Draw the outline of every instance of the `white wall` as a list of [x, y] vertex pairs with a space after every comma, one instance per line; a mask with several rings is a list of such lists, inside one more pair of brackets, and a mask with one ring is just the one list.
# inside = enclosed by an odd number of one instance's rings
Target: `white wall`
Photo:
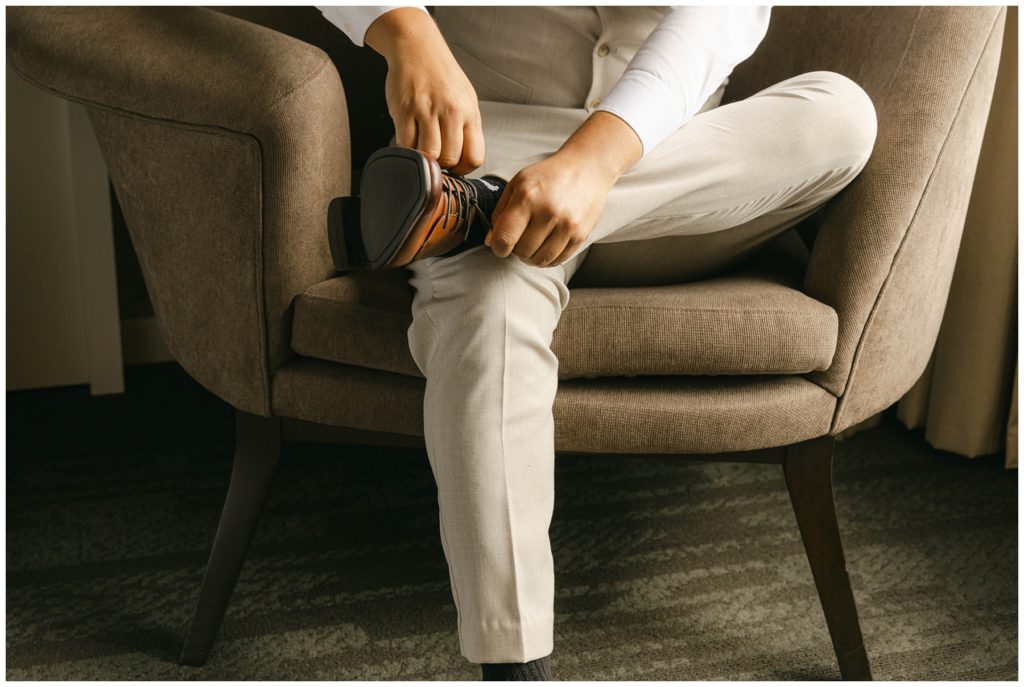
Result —
[[89, 383], [93, 393], [121, 392], [123, 385], [115, 273], [106, 170], [83, 109], [33, 87], [8, 69], [6, 86], [7, 144], [6, 166], [7, 330], [7, 390]]
[[6, 194], [7, 302], [7, 389], [86, 383], [90, 380], [75, 226], [67, 103], [26, 83], [8, 69], [6, 86], [7, 118]]

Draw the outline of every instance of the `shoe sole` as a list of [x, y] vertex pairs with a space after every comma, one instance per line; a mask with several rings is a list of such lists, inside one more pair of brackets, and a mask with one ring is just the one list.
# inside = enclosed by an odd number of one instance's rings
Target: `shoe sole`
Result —
[[381, 149], [372, 154], [364, 167], [358, 199], [342, 198], [332, 201], [328, 214], [328, 230], [332, 253], [337, 268], [342, 263], [347, 270], [357, 267], [373, 270], [402, 266], [414, 259], [432, 231], [426, 212], [436, 204], [440, 188], [441, 171], [436, 162], [414, 150], [406, 148], [391, 147]]

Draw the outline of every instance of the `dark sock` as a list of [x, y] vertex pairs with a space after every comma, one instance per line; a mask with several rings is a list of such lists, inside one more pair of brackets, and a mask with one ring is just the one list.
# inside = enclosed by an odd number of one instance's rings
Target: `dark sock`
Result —
[[487, 681], [554, 681], [549, 656], [522, 663], [482, 664], [482, 680]]
[[486, 176], [480, 179], [470, 178], [464, 178], [477, 192], [477, 201], [480, 211], [474, 218], [464, 241], [444, 255], [455, 255], [484, 244], [484, 240], [489, 229], [491, 216], [501, 194], [507, 184], [503, 179], [491, 176]]
[[478, 196], [478, 202], [481, 208], [489, 218], [494, 209], [500, 196], [506, 185], [504, 180], [494, 176], [485, 176], [479, 179], [465, 179], [476, 188]]
[[481, 213], [487, 218], [487, 225], [476, 218], [470, 234], [475, 234], [482, 242], [491, 218], [491, 216], [500, 196], [506, 185], [505, 181], [497, 177], [491, 176], [485, 176], [479, 179], [466, 179], [477, 191], [477, 200]]

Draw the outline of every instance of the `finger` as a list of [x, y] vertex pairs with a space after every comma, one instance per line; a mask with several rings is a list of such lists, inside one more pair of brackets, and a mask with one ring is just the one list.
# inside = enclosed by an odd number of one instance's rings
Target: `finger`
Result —
[[492, 251], [499, 257], [508, 257], [527, 226], [530, 218], [529, 207], [524, 203], [514, 203], [508, 202], [502, 212], [496, 212], [492, 215], [492, 227], [485, 240], [485, 244], [491, 247]]
[[463, 126], [461, 121], [447, 116], [440, 121], [441, 141], [441, 147], [438, 159], [439, 166], [444, 169], [450, 169], [458, 163], [462, 156], [463, 145]]
[[454, 174], [466, 175], [480, 167], [484, 161], [485, 146], [483, 134], [479, 123], [466, 123], [463, 132], [462, 155], [456, 166], [451, 169]]
[[561, 256], [571, 239], [569, 232], [559, 227], [549, 235], [545, 241], [537, 251], [533, 254], [532, 261], [539, 266], [553, 266], [557, 265], [556, 259]]
[[417, 119], [417, 141], [416, 148], [426, 155], [436, 160], [441, 152], [441, 143], [440, 126], [437, 118]]
[[395, 122], [395, 145], [401, 147], [415, 147], [417, 142], [417, 131], [416, 120], [411, 117], [406, 117]]
[[533, 256], [555, 230], [557, 224], [553, 218], [540, 219], [535, 215], [531, 219], [526, 229], [520, 237], [513, 250], [514, 254], [528, 262], [533, 263]]
[[547, 264], [550, 266], [561, 265], [573, 258], [578, 253], [583, 241], [576, 239], [571, 239], [564, 248], [559, 256]]

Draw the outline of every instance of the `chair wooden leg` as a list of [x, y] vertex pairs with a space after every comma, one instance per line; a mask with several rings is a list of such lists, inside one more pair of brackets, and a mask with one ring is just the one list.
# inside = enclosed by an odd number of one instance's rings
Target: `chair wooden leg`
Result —
[[785, 478], [843, 679], [848, 680], [872, 680], [871, 671], [861, 632], [854, 598], [846, 566], [835, 508], [832, 480], [834, 438], [822, 437], [791, 446], [787, 450], [784, 466]]
[[281, 448], [280, 420], [238, 412], [236, 416], [236, 442], [233, 466], [227, 495], [202, 584], [197, 605], [182, 647], [178, 663], [194, 666], [202, 666], [206, 661], [224, 616], [265, 501], [279, 459]]

